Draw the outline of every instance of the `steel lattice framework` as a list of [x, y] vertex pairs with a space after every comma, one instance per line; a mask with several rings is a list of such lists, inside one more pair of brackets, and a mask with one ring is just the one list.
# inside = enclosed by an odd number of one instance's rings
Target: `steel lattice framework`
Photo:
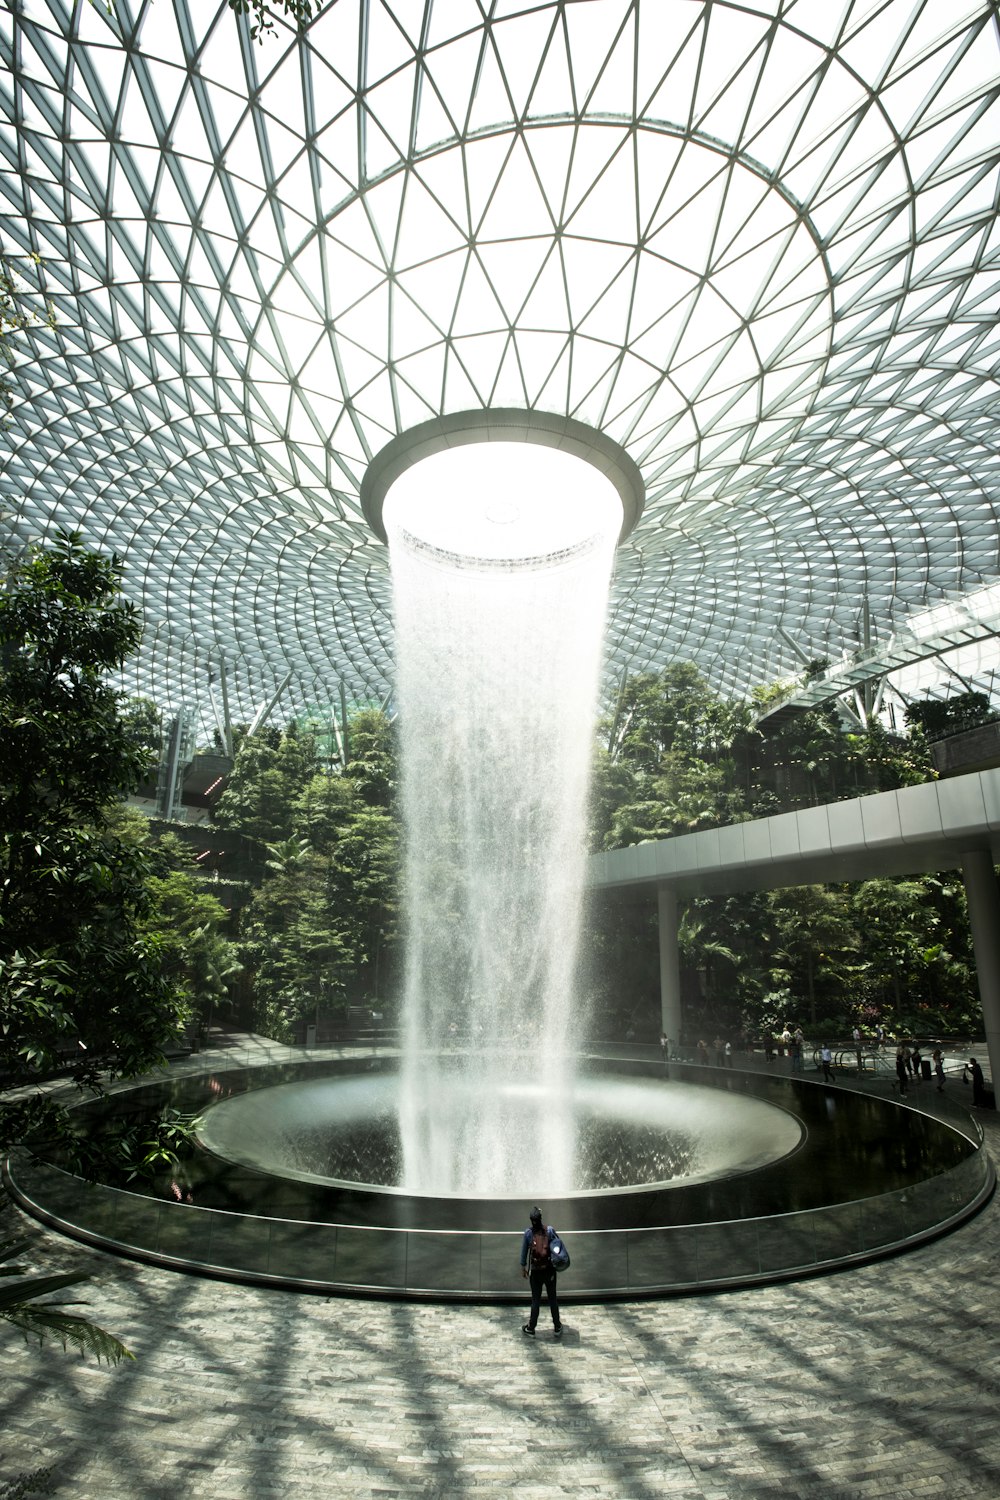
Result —
[[116, 0], [114, 8], [57, 0], [5, 0], [0, 20], [0, 236], [40, 315], [23, 337], [4, 442], [3, 528], [28, 541], [68, 524], [126, 557], [128, 589], [144, 608], [147, 636], [129, 684], [165, 705], [205, 704], [210, 676], [224, 670], [234, 716], [247, 718], [284, 683], [281, 713], [385, 696], [393, 677], [388, 557], [360, 514], [359, 488], [369, 460], [396, 434], [437, 414], [490, 406], [541, 408], [589, 423], [622, 444], [639, 465], [648, 491], [642, 521], [618, 554], [607, 677], [690, 658], [723, 690], [740, 693], [856, 644], [862, 595], [877, 635], [901, 626], [909, 613], [997, 578], [1000, 95], [997, 4], [972, 0], [325, 0], [303, 32], [283, 24], [259, 47], [221, 0]]

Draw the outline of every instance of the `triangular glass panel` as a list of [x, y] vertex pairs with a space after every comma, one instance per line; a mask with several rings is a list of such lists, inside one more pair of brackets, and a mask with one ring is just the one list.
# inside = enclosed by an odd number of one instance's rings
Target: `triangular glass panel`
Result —
[[338, 383], [343, 385], [345, 399], [365, 388], [384, 366], [385, 360], [377, 357], [366, 348], [337, 332], [331, 336], [343, 374]]
[[454, 316], [456, 303], [469, 253], [465, 248], [397, 274], [396, 283], [439, 329], [450, 330]]
[[[402, 183], [391, 179], [367, 191], [363, 198], [350, 203], [330, 220], [327, 226], [327, 235], [344, 246], [348, 251], [377, 266], [381, 266], [391, 253], [395, 237], [395, 223]], [[372, 226], [372, 219], [379, 230], [384, 226], [389, 238], [383, 248]]]
[[[606, 0], [599, 6], [570, 6], [565, 9], [565, 22], [569, 38], [569, 49], [577, 108], [582, 109], [585, 101], [592, 92], [615, 44], [616, 37], [623, 28], [627, 35], [627, 53], [632, 53], [630, 14], [633, 8], [629, 0]], [[620, 80], [623, 65], [627, 79], [626, 93], [611, 106], [615, 113], [632, 113], [631, 56], [616, 65], [615, 77]]]
[[334, 175], [328, 185], [324, 182], [324, 208], [328, 212], [339, 203], [347, 187], [356, 187], [360, 180], [359, 161], [358, 123], [353, 111], [342, 113], [318, 133], [313, 149], [330, 167]]
[[546, 53], [541, 63], [541, 68], [532, 90], [528, 108], [532, 117], [570, 113], [573, 109], [573, 93], [564, 30], [558, 23], [552, 28]]
[[[705, 6], [659, 7], [653, 17], [654, 25], [665, 21], [670, 28], [664, 46], [657, 47], [654, 38], [646, 33], [645, 16], [641, 23], [639, 47], [639, 84], [638, 109], [645, 118], [687, 128], [692, 116], [695, 91], [705, 36]], [[642, 94], [651, 89], [648, 100], [644, 102]]]
[[[601, 66], [599, 75], [588, 95], [578, 97], [578, 108], [585, 108], [590, 112], [601, 114], [633, 114], [636, 107], [634, 83], [635, 73], [635, 7], [629, 7], [628, 11], [621, 15], [620, 29], [612, 48]], [[580, 81], [579, 68], [574, 68], [574, 75], [578, 85]], [[579, 58], [579, 47], [575, 38], [575, 58]]]
[[584, 318], [595, 303], [613, 283], [630, 261], [634, 252], [622, 245], [574, 238], [567, 235], [562, 240], [564, 263], [571, 315], [575, 325]]
[[541, 272], [547, 255], [552, 247], [551, 238], [542, 238], [506, 240], [497, 244], [479, 243], [479, 260], [496, 293], [509, 322], [517, 322], [522, 308]]
[[397, 270], [421, 263], [437, 255], [461, 248], [465, 237], [415, 175], [408, 173], [400, 212], [399, 227], [394, 263]]
[[456, 310], [452, 331], [457, 336], [471, 335], [485, 329], [506, 329], [508, 321], [477, 258], [474, 254], [469, 258]]
[[627, 243], [634, 243], [639, 233], [637, 221], [637, 190], [631, 141], [624, 137], [617, 151], [597, 177], [570, 217], [567, 226], [573, 234], [615, 239]]
[[133, 75], [125, 91], [124, 104], [120, 111], [118, 127], [121, 139], [131, 146], [137, 145], [150, 147], [158, 149], [158, 138], [141, 91], [139, 80]]
[[426, 157], [410, 169], [410, 175], [422, 184], [428, 193], [432, 195], [460, 234], [467, 237], [470, 231], [468, 208], [461, 155], [457, 149]]
[[506, 332], [492, 332], [464, 337], [457, 337], [451, 342], [454, 355], [460, 360], [469, 378], [479, 395], [479, 404], [489, 404], [496, 377], [508, 343]]
[[567, 409], [569, 397], [570, 357], [570, 340], [564, 339], [562, 352], [532, 403], [537, 409], [562, 413]]
[[513, 113], [506, 86], [494, 49], [487, 37], [482, 50], [481, 62], [476, 73], [468, 81], [474, 83], [475, 91], [468, 114], [467, 131], [474, 132], [493, 126], [513, 123]]
[[372, 84], [392, 73], [404, 70], [407, 63], [414, 59], [415, 45], [398, 23], [393, 13], [394, 7], [385, 0], [368, 0], [367, 31], [367, 83]]
[[428, 408], [424, 415], [410, 419], [403, 414], [406, 425], [425, 420], [439, 411], [444, 381], [444, 344], [439, 342], [433, 348], [393, 361], [393, 367], [396, 372], [420, 398], [423, 404]]
[[[435, 86], [446, 110], [460, 132], [464, 130], [472, 102], [470, 92], [472, 82], [478, 75], [480, 57], [488, 44], [485, 34], [479, 28], [480, 16], [471, 22], [470, 34], [458, 37], [446, 45], [434, 48], [425, 55], [424, 66], [433, 78]], [[439, 7], [436, 3], [432, 15], [432, 31], [439, 12]]]
[[546, 203], [532, 169], [530, 159], [520, 140], [515, 140], [493, 195], [476, 230], [477, 237], [502, 239], [552, 233], [553, 225]]
[[533, 289], [520, 315], [519, 326], [528, 329], [552, 330], [568, 333], [570, 326], [570, 316], [566, 296], [562, 259], [557, 248], [552, 246]]
[[[366, 108], [362, 113], [364, 173], [367, 181], [372, 182], [400, 163], [406, 154], [408, 133], [408, 112], [404, 122], [405, 128], [401, 139], [398, 143], [391, 138], [381, 126], [377, 117]], [[393, 83], [391, 87], [402, 100], [405, 92], [401, 84]]]
[[422, 152], [442, 142], [454, 140], [457, 128], [446, 112], [428, 71], [424, 70], [420, 77], [415, 147], [418, 152]]
[[454, 412], [477, 408], [481, 403], [482, 399], [473, 386], [460, 361], [449, 344], [446, 353], [444, 398], [441, 410], [448, 412]]
[[623, 269], [602, 294], [594, 306], [577, 325], [580, 332], [590, 337], [616, 343], [620, 348], [627, 342], [635, 274], [635, 264], [634, 259]]
[[724, 157], [689, 143], [678, 160], [671, 177], [669, 191], [659, 205], [647, 235], [647, 242], [656, 250], [699, 272], [706, 269], [712, 249], [716, 224], [731, 169]]
[[[558, 12], [548, 8], [528, 11], [494, 26], [491, 33], [498, 55], [508, 94], [512, 100], [514, 117], [520, 118], [525, 112], [528, 100], [535, 82], [548, 38], [555, 29], [557, 38], [560, 31]], [[572, 108], [572, 97], [566, 94], [559, 109], [566, 111]]]
[[564, 334], [530, 331], [519, 331], [516, 336], [517, 350], [529, 405], [534, 405], [561, 353], [565, 351], [568, 342]]
[[389, 323], [389, 288], [384, 283], [337, 319], [337, 332], [342, 333], [359, 345], [381, 358], [386, 358], [388, 353]]
[[488, 206], [488, 201], [500, 176], [513, 143], [510, 135], [499, 135], [467, 143], [463, 149], [465, 176], [469, 199], [471, 224], [475, 230]]
[[325, 281], [321, 280], [318, 284], [326, 286], [327, 310], [331, 317], [338, 318], [349, 307], [373, 290], [384, 278], [384, 271], [355, 254], [330, 236], [325, 236], [322, 243], [322, 255], [325, 268]]
[[390, 357], [394, 361], [441, 342], [444, 331], [435, 327], [412, 301], [393, 284], [390, 289], [391, 320], [391, 334]]
[[329, 100], [327, 115], [344, 107], [337, 94], [327, 95], [325, 91], [324, 72], [333, 68], [352, 89], [356, 81], [359, 52], [359, 24], [362, 12], [357, 5], [336, 4], [319, 8], [305, 33], [299, 40], [299, 49], [308, 52], [319, 98]]
[[[248, 117], [230, 141], [225, 151], [224, 164], [235, 195], [244, 207], [244, 212], [251, 213], [259, 209], [261, 193], [266, 189], [267, 180], [253, 121]], [[185, 115], [189, 117], [194, 106], [185, 102], [184, 109]]]
[[570, 161], [578, 136], [578, 128], [573, 125], [557, 124], [526, 130], [523, 139], [534, 172], [539, 180], [551, 220], [555, 224], [560, 224], [564, 217], [564, 209]]
[[398, 370], [395, 374], [394, 387], [398, 414], [399, 430], [404, 431], [436, 416], [436, 408], [429, 404], [414, 390]]
[[518, 359], [515, 340], [511, 336], [507, 343], [494, 385], [490, 393], [489, 404], [495, 406], [521, 406], [527, 404], [527, 396]]

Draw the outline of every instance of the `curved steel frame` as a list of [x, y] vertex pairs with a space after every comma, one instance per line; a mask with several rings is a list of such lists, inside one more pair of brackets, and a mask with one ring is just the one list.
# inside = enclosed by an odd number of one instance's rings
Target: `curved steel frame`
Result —
[[500, 442], [551, 447], [584, 460], [605, 475], [616, 488], [624, 514], [618, 544], [628, 537], [641, 517], [646, 491], [639, 467], [619, 444], [585, 423], [554, 413], [513, 408], [453, 412], [422, 423], [391, 440], [370, 462], [361, 485], [361, 504], [367, 521], [381, 541], [387, 541], [382, 519], [382, 506], [389, 489], [404, 472], [425, 459], [451, 448]]
[[[21, 293], [0, 486], [0, 538], [11, 550], [67, 527], [125, 558], [127, 588], [144, 613], [147, 635], [126, 684], [174, 712], [186, 703], [212, 728], [211, 683], [225, 680], [234, 718], [248, 722], [279, 695], [284, 717], [328, 717], [331, 703], [383, 702], [394, 686], [388, 559], [362, 514], [360, 490], [373, 457], [411, 428], [467, 410], [553, 412], [603, 432], [638, 464], [647, 493], [642, 516], [618, 549], [608, 634], [607, 701], [625, 674], [690, 659], [723, 694], [799, 677], [806, 663], [894, 645], [889, 669], [914, 691], [917, 622], [929, 607], [995, 583], [1000, 457], [997, 423], [997, 12], [994, 0], [948, 9], [935, 0], [887, 0], [874, 8], [645, 0], [544, 0], [485, 8], [383, 0], [319, 0], [301, 30], [281, 19], [260, 48], [223, 0], [104, 6], [43, 0], [0, 8], [0, 249]], [[996, 639], [983, 634], [954, 661], [965, 680], [990, 692]], [[949, 675], [929, 662], [927, 684], [944, 695]]]

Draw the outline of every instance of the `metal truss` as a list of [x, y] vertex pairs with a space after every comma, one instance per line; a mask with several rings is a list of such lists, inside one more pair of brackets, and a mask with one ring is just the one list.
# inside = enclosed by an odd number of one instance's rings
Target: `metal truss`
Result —
[[726, 693], [799, 673], [797, 653], [838, 659], [855, 644], [860, 600], [866, 595], [876, 639], [903, 639], [907, 615], [997, 578], [1000, 77], [996, 3], [928, 0], [328, 0], [301, 34], [284, 24], [259, 47], [221, 0], [117, 0], [113, 9], [63, 0], [7, 0], [0, 17], [0, 237], [41, 315], [22, 339], [0, 491], [7, 540], [39, 540], [66, 524], [126, 558], [128, 588], [145, 611], [146, 637], [128, 684], [172, 709], [191, 701], [210, 723], [209, 678], [227, 683], [234, 717], [249, 721], [282, 690], [277, 712], [328, 716], [332, 702], [381, 700], [392, 687], [392, 637], [387, 556], [361, 516], [358, 491], [369, 460], [397, 433], [441, 413], [491, 406], [536, 408], [588, 422], [627, 448], [646, 481], [645, 514], [617, 557], [606, 678], [690, 658]]

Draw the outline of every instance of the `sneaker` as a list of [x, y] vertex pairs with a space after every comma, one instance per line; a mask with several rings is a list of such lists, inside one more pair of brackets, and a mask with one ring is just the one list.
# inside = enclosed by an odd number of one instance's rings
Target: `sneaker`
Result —
[[535, 1329], [526, 1323], [527, 1324], [522, 1325], [522, 1333], [528, 1336], [535, 1336]]
[[560, 1325], [555, 1325], [553, 1331], [554, 1337], [560, 1337], [563, 1331], [561, 1323]]

